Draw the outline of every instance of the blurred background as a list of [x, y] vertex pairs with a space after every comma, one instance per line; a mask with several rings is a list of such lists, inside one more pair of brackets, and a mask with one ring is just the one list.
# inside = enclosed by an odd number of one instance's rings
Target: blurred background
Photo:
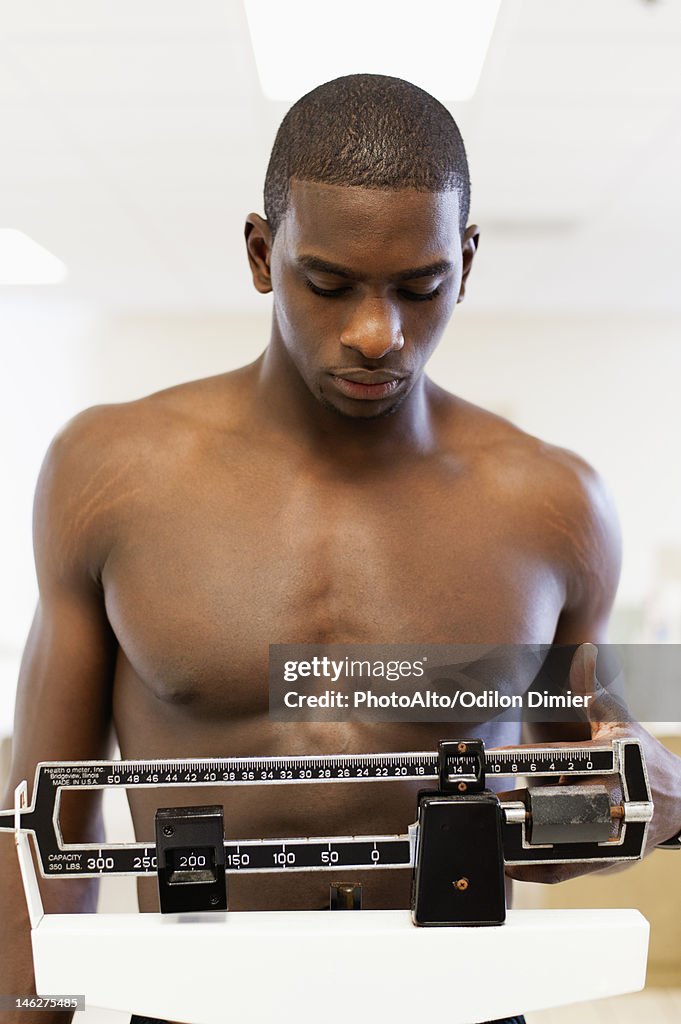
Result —
[[[58, 284], [0, 286], [0, 443], [3, 489], [0, 518], [0, 736], [10, 736], [16, 674], [36, 597], [30, 534], [32, 494], [41, 459], [52, 436], [73, 413], [96, 403], [125, 401], [178, 382], [228, 370], [256, 358], [268, 341], [271, 299], [257, 294], [250, 283], [243, 241], [244, 216], [261, 209], [264, 174], [276, 128], [291, 103], [267, 98], [261, 86], [242, 0], [81, 0], [0, 2], [0, 229], [19, 230], [63, 263], [66, 275]], [[623, 526], [624, 566], [611, 637], [616, 642], [681, 642], [681, 196], [681, 3], [673, 0], [502, 0], [480, 79], [472, 99], [457, 101], [438, 93], [457, 119], [468, 149], [473, 184], [471, 218], [482, 227], [481, 244], [469, 288], [429, 369], [445, 388], [508, 417], [525, 430], [579, 452], [603, 474], [615, 495]], [[681, 986], [681, 936], [668, 891], [681, 895], [681, 865], [674, 863], [667, 881], [658, 882], [666, 854], [653, 854], [658, 880], [647, 896], [645, 877], [627, 872], [626, 899], [610, 878], [558, 887], [553, 905], [565, 905], [570, 886], [578, 886], [577, 901], [633, 905], [633, 889], [668, 913], [660, 934], [656, 979]], [[412, 20], [429, 16], [412, 8], [403, 11], [404, 52], [411, 46]], [[280, 49], [311, 28], [292, 15]], [[368, 3], [394, 23], [400, 4]], [[351, 51], [340, 73], [380, 70], [367, 63], [355, 67]], [[675, 726], [661, 730], [673, 746]]]

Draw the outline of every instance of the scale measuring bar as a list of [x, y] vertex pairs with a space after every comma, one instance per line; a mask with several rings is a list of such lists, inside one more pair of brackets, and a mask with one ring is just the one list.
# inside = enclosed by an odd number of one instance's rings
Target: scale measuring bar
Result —
[[[106, 874], [153, 875], [157, 871], [154, 843], [116, 844], [63, 844], [59, 823], [61, 790], [84, 788], [161, 788], [181, 786], [213, 786], [388, 781], [426, 781], [438, 779], [438, 755], [433, 752], [403, 752], [320, 756], [65, 762], [42, 762], [36, 766], [32, 804], [28, 806], [26, 785], [18, 788], [18, 807], [13, 811], [0, 812], [0, 831], [15, 831], [15, 816], [19, 830], [33, 834], [43, 877], [96, 877]], [[330, 870], [348, 867], [365, 868], [414, 867], [415, 827], [410, 826], [409, 834], [388, 836], [313, 837], [228, 841], [224, 843], [227, 872]], [[637, 743], [615, 740], [611, 747], [545, 747], [484, 752], [484, 770], [488, 777], [623, 775], [625, 758], [639, 750]], [[613, 851], [606, 842], [595, 849], [593, 860], [640, 856], [638, 829], [633, 820], [627, 830], [631, 837]], [[447, 759], [448, 778], [462, 785], [475, 781], [479, 767], [475, 757], [462, 755]], [[520, 849], [518, 805], [504, 804], [506, 808], [516, 807], [516, 821], [508, 823], [509, 832], [517, 833], [516, 854], [507, 863], [526, 863], [547, 858], [546, 848]], [[560, 859], [583, 859], [583, 851], [564, 846]], [[631, 801], [646, 801], [646, 793], [629, 795]]]

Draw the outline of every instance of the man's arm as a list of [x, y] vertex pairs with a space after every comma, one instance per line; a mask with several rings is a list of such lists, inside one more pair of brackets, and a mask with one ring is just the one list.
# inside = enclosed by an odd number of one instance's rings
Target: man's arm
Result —
[[[34, 543], [39, 589], [39, 601], [22, 662], [16, 705], [10, 776], [0, 806], [11, 808], [15, 786], [24, 779], [32, 784], [36, 762], [43, 760], [98, 759], [108, 756], [111, 733], [111, 684], [117, 646], [106, 617], [99, 575], [106, 534], [97, 511], [97, 490], [91, 485], [100, 462], [89, 438], [91, 425], [97, 437], [97, 411], [80, 416], [52, 445], [41, 471], [35, 502]], [[22, 995], [34, 992], [30, 929], [12, 834], [0, 834], [0, 993]], [[99, 793], [65, 794], [60, 817], [65, 840], [95, 842], [103, 838]], [[40, 884], [46, 912], [82, 912], [96, 909], [97, 880], [49, 880]], [[2, 1014], [2, 1020], [14, 1024], [49, 1024], [53, 1021], [67, 1021], [71, 1014]]]
[[[572, 690], [595, 694], [599, 688], [596, 676], [596, 647], [607, 642], [608, 623], [619, 579], [621, 560], [620, 530], [614, 504], [604, 483], [592, 469], [580, 459], [568, 452], [560, 454], [566, 467], [562, 520], [568, 553], [565, 604], [553, 639], [556, 644], [595, 644], [576, 651], [570, 677]], [[644, 753], [655, 810], [648, 832], [646, 853], [681, 829], [681, 759], [669, 751], [639, 723], [617, 720], [617, 702], [603, 693], [593, 705], [592, 720], [581, 727], [537, 723], [527, 726], [524, 737], [528, 743], [583, 742], [606, 744], [617, 738], [632, 737], [640, 740]], [[509, 874], [523, 881], [555, 882], [600, 868], [589, 865], [541, 866], [509, 869]]]
[[[573, 453], [553, 448], [558, 475], [548, 484], [551, 494], [548, 504], [548, 515], [560, 540], [556, 556], [564, 577], [565, 597], [553, 640], [555, 645], [607, 644], [609, 622], [621, 572], [622, 546], [619, 522], [613, 499], [603, 481], [591, 467]], [[589, 724], [525, 723], [523, 737], [527, 743], [581, 742], [591, 739]]]

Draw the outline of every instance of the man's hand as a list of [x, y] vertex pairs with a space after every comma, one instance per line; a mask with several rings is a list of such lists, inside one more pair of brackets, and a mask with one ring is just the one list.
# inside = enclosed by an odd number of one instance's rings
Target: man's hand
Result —
[[[640, 741], [644, 755], [654, 807], [653, 817], [648, 828], [645, 853], [649, 852], [658, 844], [676, 834], [681, 828], [681, 759], [668, 750], [640, 724], [630, 720], [623, 706], [599, 684], [596, 673], [597, 647], [586, 642], [576, 649], [570, 668], [569, 685], [574, 694], [592, 695], [586, 709], [592, 738], [583, 745], [603, 746], [611, 743], [613, 739], [634, 738]], [[613, 869], [613, 864], [582, 864], [509, 866], [505, 873], [516, 880], [546, 883], [553, 883], [598, 870]], [[583, 780], [585, 784], [601, 783], [609, 789], [612, 804], [620, 801], [616, 776], [600, 776]], [[572, 746], [567, 743], [556, 743], [551, 746]]]

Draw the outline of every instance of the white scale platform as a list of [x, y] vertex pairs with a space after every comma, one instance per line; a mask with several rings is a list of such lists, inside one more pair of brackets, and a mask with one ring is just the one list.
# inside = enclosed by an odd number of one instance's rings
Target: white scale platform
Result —
[[273, 1024], [278, 1021], [299, 1024], [346, 1024], [375, 1017], [398, 1024], [416, 1019], [446, 1020], [450, 1024], [464, 1024], [639, 990], [644, 987], [649, 925], [635, 910], [510, 911], [503, 926], [470, 928], [416, 928], [408, 911], [246, 912], [187, 915], [134, 914], [45, 915], [32, 933], [38, 993], [84, 993], [87, 1005], [198, 1024]]

